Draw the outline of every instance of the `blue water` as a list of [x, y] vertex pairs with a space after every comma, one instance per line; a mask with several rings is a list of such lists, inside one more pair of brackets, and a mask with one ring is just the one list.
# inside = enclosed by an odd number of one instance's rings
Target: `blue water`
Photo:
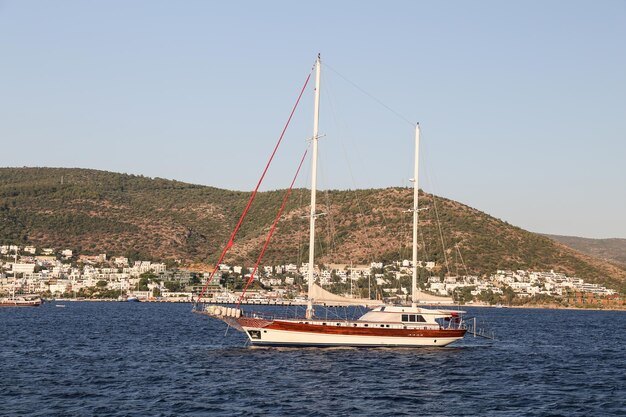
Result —
[[501, 309], [469, 309], [489, 322], [500, 340], [495, 342], [469, 337], [449, 348], [405, 349], [280, 349], [247, 347], [244, 335], [231, 329], [225, 336], [225, 324], [190, 312], [190, 306], [182, 304], [64, 302], [67, 308], [56, 308], [53, 302], [38, 308], [0, 308], [0, 416], [179, 416], [212, 415], [403, 416], [445, 415], [541, 416], [548, 415], [579, 416], [626, 415], [626, 312]]

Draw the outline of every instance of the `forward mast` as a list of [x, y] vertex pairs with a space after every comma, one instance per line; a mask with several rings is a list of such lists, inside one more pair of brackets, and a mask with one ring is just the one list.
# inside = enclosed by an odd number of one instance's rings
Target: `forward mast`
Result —
[[306, 313], [306, 318], [311, 319], [313, 316], [313, 299], [311, 295], [313, 294], [314, 278], [315, 232], [315, 221], [317, 216], [316, 209], [317, 164], [319, 125], [320, 88], [321, 74], [321, 59], [319, 53], [315, 63], [316, 80], [315, 84], [314, 105], [314, 112], [312, 146], [312, 160], [311, 183], [310, 223], [309, 257], [308, 274], [308, 299]]

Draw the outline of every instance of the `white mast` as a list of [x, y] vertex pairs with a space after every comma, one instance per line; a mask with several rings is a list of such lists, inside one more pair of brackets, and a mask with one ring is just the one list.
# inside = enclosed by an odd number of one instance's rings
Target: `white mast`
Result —
[[313, 141], [312, 161], [311, 182], [310, 228], [309, 254], [308, 277], [308, 298], [306, 316], [309, 319], [313, 317], [313, 301], [310, 295], [313, 293], [314, 277], [314, 260], [315, 238], [316, 201], [317, 158], [319, 114], [320, 92], [321, 59], [319, 53], [315, 64], [316, 76], [314, 110], [313, 133], [312, 141]]
[[419, 122], [416, 126], [415, 135], [415, 151], [414, 174], [413, 183], [414, 181], [414, 187], [413, 216], [413, 226], [412, 259], [412, 307], [417, 307], [417, 237], [418, 215], [418, 203], [419, 183], [418, 179], [419, 173], [419, 147], [420, 135]]

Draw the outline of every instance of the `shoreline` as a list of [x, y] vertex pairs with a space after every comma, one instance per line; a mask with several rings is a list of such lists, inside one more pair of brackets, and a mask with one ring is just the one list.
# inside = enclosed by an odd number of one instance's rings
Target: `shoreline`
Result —
[[497, 307], [496, 305], [474, 304], [466, 304], [464, 305], [460, 305], [460, 307], [468, 307], [491, 308], [520, 309], [534, 309], [557, 310], [571, 310], [594, 311], [626, 311], [626, 306], [614, 306], [604, 308], [592, 307], [582, 307], [564, 306], [548, 305], [550, 304], [542, 305], [519, 305], [505, 306]]
[[[602, 308], [595, 307], [580, 307], [548, 305], [523, 305], [501, 306], [482, 304], [465, 304], [463, 305], [456, 304], [452, 305], [446, 305], [446, 307], [452, 306], [458, 308], [476, 307], [477, 308], [484, 308], [523, 309], [563, 310], [598, 311], [622, 311], [626, 312], [626, 306], [614, 306]], [[58, 302], [109, 302], [128, 303], [128, 301], [122, 301], [115, 299], [73, 299], [59, 298], [57, 299], [43, 299], [45, 303], [50, 304]], [[173, 300], [162, 299], [158, 300], [142, 300], [141, 303], [176, 303], [180, 304], [184, 303], [193, 304], [195, 301], [171, 299]], [[264, 303], [241, 303], [248, 305], [281, 306], [294, 305], [301, 305], [297, 302], [290, 302], [286, 301], [282, 303], [274, 303], [270, 302]], [[442, 306], [427, 304], [423, 304], [424, 307], [429, 307], [436, 308]], [[213, 304], [230, 304], [228, 303], [210, 303]]]

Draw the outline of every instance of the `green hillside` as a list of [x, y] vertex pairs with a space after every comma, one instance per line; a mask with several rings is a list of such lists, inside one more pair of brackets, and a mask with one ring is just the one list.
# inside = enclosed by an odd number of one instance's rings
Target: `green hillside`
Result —
[[[151, 259], [182, 259], [186, 261], [215, 262], [251, 193], [231, 191], [161, 179], [83, 169], [39, 168], [0, 168], [0, 243], [33, 244], [40, 247], [72, 248], [87, 254], [131, 255]], [[582, 254], [541, 235], [528, 232], [454, 201], [422, 193], [419, 207], [428, 208], [420, 212], [420, 252], [423, 259], [437, 262], [440, 274], [487, 274], [499, 269], [515, 269], [554, 270], [624, 290], [626, 271], [624, 267]], [[319, 193], [320, 210], [326, 214], [318, 219], [319, 238], [317, 249], [322, 263], [359, 263], [410, 258], [411, 216], [407, 209], [411, 207], [412, 189], [389, 188], [352, 191], [328, 191]], [[265, 257], [266, 264], [302, 262], [308, 252], [308, 190], [294, 190]], [[227, 261], [250, 265], [254, 262], [283, 198], [284, 190], [259, 193]]]
[[626, 239], [615, 238], [601, 239], [595, 239], [570, 236], [550, 235], [546, 234], [546, 236], [576, 250], [594, 257], [603, 259], [626, 266]]

